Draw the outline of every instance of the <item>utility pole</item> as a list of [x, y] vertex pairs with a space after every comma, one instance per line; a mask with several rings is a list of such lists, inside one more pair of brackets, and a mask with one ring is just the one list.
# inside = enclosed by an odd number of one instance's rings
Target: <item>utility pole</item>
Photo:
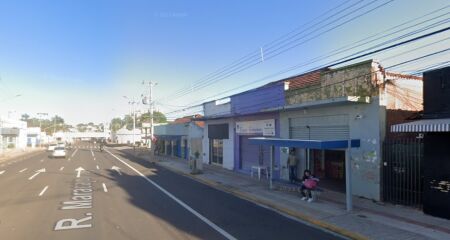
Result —
[[39, 130], [40, 128], [39, 132], [40, 130], [39, 137], [39, 145], [41, 148], [42, 144], [42, 138], [41, 140], [42, 133], [41, 135], [42, 129], [42, 116], [46, 116], [49, 114], [47, 113], [37, 113], [37, 114], [39, 117]]
[[[153, 92], [153, 87], [157, 85], [157, 83], [152, 81], [150, 81], [148, 82], [149, 88], [148, 101], [149, 109], [148, 111], [150, 119], [150, 139], [147, 139], [148, 142], [147, 143], [149, 148], [151, 148], [151, 141], [153, 140], [154, 136], [154, 119], [153, 115], [154, 111]], [[146, 83], [144, 80], [143, 82], [144, 86]], [[145, 103], [145, 101], [142, 102]]]

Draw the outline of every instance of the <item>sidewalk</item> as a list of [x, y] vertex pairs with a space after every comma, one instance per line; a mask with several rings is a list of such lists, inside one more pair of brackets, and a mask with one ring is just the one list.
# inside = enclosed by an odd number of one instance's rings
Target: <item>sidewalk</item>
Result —
[[11, 159], [17, 158], [38, 152], [45, 150], [43, 149], [45, 148], [34, 147], [36, 148], [32, 148], [26, 147], [28, 148], [20, 149], [6, 149], [1, 152], [0, 153], [0, 163], [5, 162]]
[[[264, 205], [307, 222], [352, 238], [361, 239], [450, 239], [450, 220], [438, 218], [423, 214], [420, 210], [399, 206], [374, 202], [370, 200], [353, 197], [354, 211], [348, 213], [345, 209], [345, 194], [327, 190], [320, 194], [318, 201], [310, 203], [301, 200], [295, 186], [288, 183], [278, 182], [274, 183], [275, 190], [269, 190], [267, 180], [258, 180], [247, 175], [230, 171], [219, 167], [203, 164], [203, 174], [191, 175], [189, 167], [186, 160], [151, 156], [149, 152], [136, 152], [135, 156], [146, 161], [154, 161], [159, 165], [190, 177], [209, 185], [259, 204]], [[132, 150], [121, 149], [123, 151], [132, 152]]]

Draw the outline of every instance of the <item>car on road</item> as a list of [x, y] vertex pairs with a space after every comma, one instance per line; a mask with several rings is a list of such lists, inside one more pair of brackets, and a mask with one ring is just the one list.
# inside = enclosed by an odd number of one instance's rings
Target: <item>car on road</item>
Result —
[[53, 151], [57, 145], [58, 144], [50, 144], [47, 149], [47, 151]]
[[66, 147], [65, 143], [61, 142], [60, 141], [57, 145], [57, 147], [61, 147], [65, 148]]
[[53, 158], [63, 157], [64, 159], [66, 156], [66, 151], [64, 147], [55, 147], [51, 154], [49, 155]]

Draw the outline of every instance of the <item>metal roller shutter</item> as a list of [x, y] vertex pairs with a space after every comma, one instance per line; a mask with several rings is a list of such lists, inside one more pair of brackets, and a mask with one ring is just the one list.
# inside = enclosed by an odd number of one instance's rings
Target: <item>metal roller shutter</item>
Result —
[[327, 140], [345, 140], [349, 138], [348, 115], [333, 115], [331, 116], [305, 117], [299, 118], [292, 118], [289, 120], [290, 124], [290, 138], [295, 139]]

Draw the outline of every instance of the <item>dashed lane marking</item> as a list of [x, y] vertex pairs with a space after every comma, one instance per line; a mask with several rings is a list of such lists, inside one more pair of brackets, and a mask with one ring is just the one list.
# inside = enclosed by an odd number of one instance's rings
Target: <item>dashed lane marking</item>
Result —
[[19, 171], [21, 173], [27, 170], [27, 168], [25, 168]]
[[59, 171], [62, 171], [64, 168], [64, 166], [60, 168]]
[[103, 188], [104, 192], [108, 192], [107, 188], [106, 187], [105, 183], [102, 183]]
[[45, 193], [48, 188], [48, 185], [46, 186], [45, 187], [39, 194], [39, 196], [41, 196]]
[[97, 170], [99, 170], [100, 169], [98, 165], [96, 165]]

